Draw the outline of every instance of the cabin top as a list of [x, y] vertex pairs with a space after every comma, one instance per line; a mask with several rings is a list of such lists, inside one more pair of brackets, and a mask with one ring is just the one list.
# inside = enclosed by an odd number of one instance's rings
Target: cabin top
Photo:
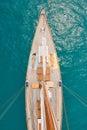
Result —
[[36, 30], [32, 44], [31, 52], [30, 54], [28, 67], [27, 74], [27, 79], [28, 79], [30, 84], [32, 85], [33, 83], [37, 83], [41, 81], [53, 81], [55, 86], [59, 85], [58, 84], [58, 82], [60, 78], [60, 70], [58, 64], [58, 60], [57, 56], [54, 41], [53, 43], [51, 32], [49, 26], [47, 22], [46, 16], [44, 10], [42, 10], [39, 20]]

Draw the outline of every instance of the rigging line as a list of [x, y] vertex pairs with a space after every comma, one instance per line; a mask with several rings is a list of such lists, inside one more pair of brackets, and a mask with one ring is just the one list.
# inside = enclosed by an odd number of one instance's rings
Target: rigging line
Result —
[[12, 99], [16, 96], [14, 95], [12, 95], [12, 96], [5, 101], [5, 102], [0, 105], [0, 109], [2, 109], [5, 105], [6, 107], [6, 103], [7, 105], [11, 100]]
[[12, 106], [20, 95], [24, 87], [22, 87], [18, 94], [16, 96], [14, 100], [12, 100], [12, 101], [3, 112], [0, 116], [0, 120], [5, 116], [8, 111]]
[[78, 98], [76, 99], [78, 99], [82, 102], [87, 105], [87, 100], [86, 100], [75, 92], [64, 85], [64, 87], [74, 96]]
[[5, 102], [0, 105], [0, 109], [2, 109], [5, 105], [6, 107], [6, 103], [7, 104], [19, 93], [22, 88], [19, 90], [17, 91], [19, 92], [17, 92], [13, 95], [8, 98]]
[[82, 100], [87, 103], [87, 100], [82, 97], [78, 94], [69, 88], [64, 85], [64, 87], [73, 93]]
[[66, 123], [67, 130], [70, 130], [69, 127], [68, 115], [67, 114], [65, 102], [64, 97], [63, 95], [63, 100], [64, 110]]
[[77, 94], [76, 95], [74, 91], [73, 93], [73, 91], [68, 89], [65, 85], [63, 85], [66, 90], [70, 93], [82, 104], [83, 104], [86, 108], [87, 106], [86, 100], [82, 98], [82, 97]]

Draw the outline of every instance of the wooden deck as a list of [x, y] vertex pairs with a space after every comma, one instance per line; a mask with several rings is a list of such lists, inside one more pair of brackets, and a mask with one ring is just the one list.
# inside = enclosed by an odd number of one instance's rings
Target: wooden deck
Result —
[[[60, 71], [58, 60], [56, 53], [56, 51], [54, 43], [52, 39], [52, 37], [49, 26], [48, 25], [47, 20], [45, 14], [42, 13], [40, 16], [40, 17], [37, 28], [36, 27], [36, 32], [33, 40], [32, 45], [31, 51], [28, 64], [27, 71], [26, 79], [28, 80], [30, 86], [26, 87], [25, 92], [26, 111], [26, 115], [27, 127], [28, 130], [37, 130], [37, 126], [36, 109], [36, 103], [40, 98], [40, 89], [32, 89], [32, 87], [31, 87], [33, 83], [38, 83], [36, 72], [36, 68], [32, 69], [31, 56], [31, 55], [36, 54], [38, 60], [38, 47], [39, 47], [41, 43], [42, 37], [43, 36], [45, 37], [47, 41], [46, 43], [48, 47], [48, 55], [53, 54], [53, 59], [55, 59], [54, 61], [54, 65], [55, 66], [51, 67], [50, 76], [50, 80], [54, 83], [54, 87], [49, 89], [52, 94], [52, 98], [51, 102], [53, 107], [54, 113], [57, 120], [58, 128], [58, 130], [61, 130], [62, 124], [62, 87], [59, 87], [58, 84], [59, 80], [61, 80], [61, 76]], [[45, 28], [44, 34], [42, 31], [41, 31], [42, 27]], [[50, 62], [49, 63], [50, 65]]]

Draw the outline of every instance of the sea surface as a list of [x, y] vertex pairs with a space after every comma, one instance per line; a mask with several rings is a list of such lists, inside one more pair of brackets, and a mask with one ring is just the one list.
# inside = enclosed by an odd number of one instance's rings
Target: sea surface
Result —
[[[24, 88], [26, 72], [30, 50], [32, 42], [38, 21], [40, 13], [43, 8], [45, 9], [49, 25], [51, 29], [54, 42], [56, 46], [57, 54], [58, 54], [63, 84], [64, 105], [64, 109], [65, 113], [63, 111], [63, 125], [62, 130], [87, 130], [87, 0], [29, 0], [0, 0], [0, 130], [27, 130], [26, 124], [25, 107], [25, 92]], [[75, 92], [80, 95], [75, 96]], [[71, 91], [75, 91], [72, 94]]]

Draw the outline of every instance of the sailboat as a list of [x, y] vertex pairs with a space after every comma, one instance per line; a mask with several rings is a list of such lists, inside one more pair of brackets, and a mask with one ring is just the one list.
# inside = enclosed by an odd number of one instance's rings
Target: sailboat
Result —
[[62, 128], [62, 82], [59, 64], [57, 55], [55, 45], [53, 41], [52, 36], [49, 25], [48, 24], [45, 12], [46, 11], [42, 10], [40, 16], [39, 20], [34, 37], [30, 53], [28, 64], [26, 76], [25, 87], [25, 98], [26, 116], [27, 130], [61, 130]]

